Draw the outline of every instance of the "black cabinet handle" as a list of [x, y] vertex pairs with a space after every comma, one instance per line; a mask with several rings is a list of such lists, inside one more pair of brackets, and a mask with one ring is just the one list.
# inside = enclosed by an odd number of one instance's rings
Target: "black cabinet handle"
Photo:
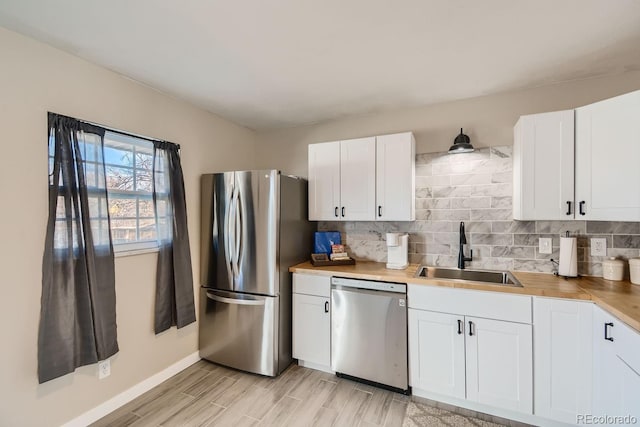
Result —
[[586, 202], [584, 201], [580, 201], [579, 204], [579, 211], [580, 215], [584, 215], [586, 214], [584, 210], [584, 206]]
[[382, 215], [382, 206], [378, 206], [378, 216], [381, 217]]
[[345, 217], [345, 207], [342, 207], [341, 210], [342, 217]]
[[566, 215], [571, 215], [571, 208], [572, 202], [570, 201], [565, 202], [567, 203], [567, 210]]
[[462, 320], [458, 319], [457, 321], [458, 325], [458, 335], [463, 334], [462, 328], [463, 324]]
[[469, 323], [469, 336], [473, 336], [474, 335], [473, 330], [473, 322], [471, 321], [467, 322]]
[[608, 327], [614, 327], [614, 324], [611, 322], [609, 322], [604, 324], [604, 338], [605, 340], [614, 341], [614, 338], [610, 336], [609, 337], [609, 332]]
[[340, 209], [336, 206], [334, 210], [334, 214], [336, 218], [337, 217], [339, 216], [338, 209]]
[[329, 301], [325, 301], [325, 305], [324, 307], [325, 313], [328, 313], [329, 311]]

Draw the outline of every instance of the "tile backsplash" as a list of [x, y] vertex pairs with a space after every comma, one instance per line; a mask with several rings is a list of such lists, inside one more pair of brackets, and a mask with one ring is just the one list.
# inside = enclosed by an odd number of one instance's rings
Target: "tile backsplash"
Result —
[[[640, 256], [640, 222], [560, 221], [513, 221], [512, 216], [512, 146], [481, 148], [472, 153], [455, 155], [443, 153], [417, 154], [416, 159], [416, 222], [318, 222], [318, 230], [340, 230], [349, 252], [356, 259], [386, 262], [385, 232], [409, 232], [409, 262], [448, 267], [457, 267], [459, 222], [464, 220], [468, 244], [464, 250], [473, 249], [473, 261], [467, 264], [472, 268], [551, 272], [554, 268], [549, 258], [558, 259], [559, 237], [567, 232], [578, 237], [578, 270], [580, 274], [602, 276], [602, 257], [590, 257], [590, 237], [601, 237], [607, 240], [607, 254], [625, 259]], [[537, 241], [541, 237], [552, 237], [553, 254], [539, 254]]]

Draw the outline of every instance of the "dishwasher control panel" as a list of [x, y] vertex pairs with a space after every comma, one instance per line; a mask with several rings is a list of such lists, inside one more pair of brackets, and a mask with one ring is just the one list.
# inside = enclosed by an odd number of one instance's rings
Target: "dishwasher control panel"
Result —
[[352, 287], [355, 288], [400, 293], [406, 293], [407, 289], [407, 285], [404, 283], [384, 282], [365, 280], [336, 277], [331, 277], [331, 285], [336, 286]]

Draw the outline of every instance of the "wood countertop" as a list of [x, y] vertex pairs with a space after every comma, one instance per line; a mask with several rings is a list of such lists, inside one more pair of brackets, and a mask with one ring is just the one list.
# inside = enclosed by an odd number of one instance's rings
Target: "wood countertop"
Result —
[[640, 285], [634, 285], [627, 281], [611, 281], [598, 277], [587, 276], [575, 279], [566, 279], [545, 273], [511, 272], [521, 283], [523, 287], [518, 287], [457, 280], [453, 279], [438, 279], [427, 277], [414, 277], [420, 265], [412, 264], [404, 270], [391, 270], [386, 268], [384, 263], [360, 261], [355, 265], [340, 266], [315, 267], [308, 261], [289, 268], [289, 272], [330, 276], [337, 276], [349, 278], [419, 284], [456, 288], [510, 293], [524, 295], [594, 301], [599, 306], [608, 311], [633, 328], [640, 332]]

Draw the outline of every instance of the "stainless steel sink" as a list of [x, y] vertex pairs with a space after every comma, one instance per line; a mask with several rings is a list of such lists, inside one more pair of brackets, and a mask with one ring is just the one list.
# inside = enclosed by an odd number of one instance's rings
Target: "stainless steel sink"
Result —
[[521, 283], [508, 271], [473, 270], [467, 270], [439, 268], [434, 267], [420, 266], [416, 273], [416, 277], [421, 277], [439, 279], [449, 279], [473, 282], [481, 282], [509, 286], [522, 287]]

